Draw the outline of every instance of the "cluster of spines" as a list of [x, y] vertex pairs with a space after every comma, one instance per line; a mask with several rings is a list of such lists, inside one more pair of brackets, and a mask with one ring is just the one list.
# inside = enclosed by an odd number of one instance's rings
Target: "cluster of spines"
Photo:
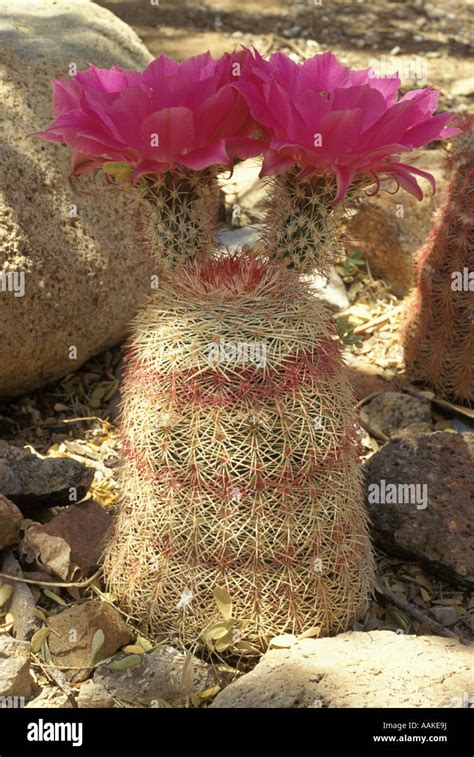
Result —
[[215, 247], [218, 215], [219, 191], [215, 170], [210, 168], [200, 171], [192, 171], [176, 168], [161, 174], [147, 175], [139, 180], [136, 188], [145, 202], [145, 216], [146, 220], [145, 235], [160, 271], [166, 272], [178, 269], [187, 262], [210, 255]]
[[304, 274], [316, 273], [327, 275], [331, 266], [342, 249], [341, 241], [346, 220], [360, 202], [361, 188], [360, 181], [353, 185], [342, 202], [333, 203], [338, 191], [335, 178], [327, 174], [322, 174], [298, 179], [293, 171], [274, 177], [270, 182], [265, 221], [264, 244], [270, 259], [276, 263], [282, 263], [289, 269]]

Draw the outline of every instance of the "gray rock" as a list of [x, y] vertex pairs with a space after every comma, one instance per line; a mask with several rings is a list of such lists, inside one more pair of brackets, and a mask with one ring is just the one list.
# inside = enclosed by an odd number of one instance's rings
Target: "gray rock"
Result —
[[213, 701], [211, 708], [298, 708], [341, 707], [380, 708], [445, 707], [462, 706], [472, 692], [472, 669], [474, 654], [474, 646], [462, 645], [456, 640], [432, 636], [407, 636], [388, 631], [350, 632], [330, 638], [304, 639], [285, 649], [273, 649], [267, 652], [253, 670], [225, 688]]
[[[0, 550], [14, 543], [18, 538], [20, 534], [20, 525], [23, 517], [16, 505], [0, 493]], [[1, 477], [1, 468], [0, 475]], [[1, 483], [0, 490], [1, 492]]]
[[428, 399], [414, 397], [404, 393], [392, 391], [380, 394], [362, 407], [361, 416], [375, 431], [389, 437], [394, 437], [403, 429], [415, 423], [430, 424], [422, 430], [427, 430], [431, 424], [431, 405]]
[[172, 703], [191, 693], [198, 693], [218, 684], [218, 677], [212, 666], [194, 657], [190, 677], [190, 684], [189, 688], [183, 680], [183, 668], [186, 660], [185, 656], [170, 645], [163, 645], [143, 655], [143, 661], [135, 667], [123, 671], [111, 670], [105, 665], [97, 669], [94, 676], [94, 684], [101, 686], [111, 695], [121, 700], [141, 706], [153, 706], [156, 701], [161, 700]]
[[350, 304], [348, 297], [346, 288], [342, 279], [334, 267], [329, 272], [329, 276], [313, 275], [305, 278], [310, 282], [311, 286], [314, 290], [315, 296], [323, 301], [328, 305], [329, 309], [335, 312], [348, 308]]
[[[32, 592], [27, 584], [17, 581], [2, 578], [2, 583], [10, 585], [15, 588], [7, 607], [8, 611], [12, 614], [14, 619], [13, 628], [15, 638], [22, 640], [29, 640], [31, 637], [40, 626], [39, 619], [35, 616], [34, 612], [36, 605]], [[4, 556], [2, 566], [2, 572], [22, 578], [23, 574], [20, 565], [9, 549]]]
[[[27, 136], [46, 127], [52, 120], [52, 99], [51, 80], [93, 64], [100, 67], [117, 66], [142, 69], [153, 58], [130, 27], [107, 10], [88, 0], [0, 0], [0, 65], [4, 71], [0, 85], [2, 112], [0, 129], [0, 270], [24, 275], [24, 296], [18, 296], [7, 290], [0, 293], [0, 395], [18, 396], [71, 372], [95, 354], [120, 340], [127, 333], [129, 322], [150, 290], [150, 279], [142, 246], [137, 239], [137, 213], [130, 210], [128, 198], [110, 190], [103, 181], [91, 176], [70, 182], [70, 149]], [[71, 350], [77, 348], [77, 359]]]
[[25, 641], [14, 639], [9, 636], [2, 635], [0, 638], [0, 697], [22, 697], [27, 699], [31, 696], [32, 684], [32, 678], [30, 672], [30, 644]]
[[459, 613], [456, 607], [451, 607], [437, 606], [432, 608], [432, 611], [437, 621], [441, 624], [445, 626], [449, 626], [454, 625], [458, 622], [459, 618]]
[[100, 685], [91, 680], [84, 683], [80, 688], [77, 700], [79, 708], [110, 708], [114, 706], [114, 701], [113, 696], [109, 693]]
[[423, 435], [414, 440], [392, 441], [386, 444], [365, 463], [364, 470], [366, 503], [369, 512], [373, 537], [376, 545], [393, 554], [419, 563], [427, 570], [456, 585], [473, 590], [474, 586], [474, 513], [472, 502], [474, 487], [474, 435], [470, 433], [435, 432]]
[[65, 709], [72, 708], [72, 704], [65, 693], [53, 686], [49, 686], [42, 689], [39, 695], [32, 699], [26, 704], [26, 708], [30, 708]]
[[218, 237], [218, 243], [226, 247], [231, 251], [238, 249], [245, 245], [251, 248], [254, 247], [261, 235], [262, 225], [256, 224], [253, 226], [245, 226], [237, 229], [221, 231]]
[[18, 447], [0, 448], [0, 493], [7, 497], [20, 507], [50, 507], [60, 505], [68, 505], [80, 500], [85, 496], [94, 477], [94, 470], [77, 461], [70, 458], [50, 458], [42, 459], [31, 453]]

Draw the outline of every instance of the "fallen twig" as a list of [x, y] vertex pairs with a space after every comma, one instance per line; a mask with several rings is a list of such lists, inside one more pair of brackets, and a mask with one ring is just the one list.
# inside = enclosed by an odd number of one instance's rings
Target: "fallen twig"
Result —
[[453, 638], [463, 642], [462, 638], [442, 625], [406, 600], [400, 597], [390, 589], [376, 580], [375, 591], [383, 596], [396, 606], [401, 610], [407, 613], [417, 621], [426, 625], [432, 629], [437, 635], [449, 638]]
[[32, 655], [34, 661], [42, 670], [45, 675], [54, 683], [55, 683], [64, 694], [73, 708], [78, 708], [78, 703], [71, 688], [67, 682], [64, 674], [57, 667], [50, 665], [45, 665], [33, 652]]
[[102, 574], [102, 568], [101, 568], [90, 577], [82, 581], [72, 582], [66, 582], [44, 581], [36, 579], [32, 579], [22, 578], [2, 572], [0, 572], [0, 578], [4, 578], [23, 583], [44, 586], [53, 586], [63, 588], [74, 587], [83, 588], [88, 586], [96, 580]]

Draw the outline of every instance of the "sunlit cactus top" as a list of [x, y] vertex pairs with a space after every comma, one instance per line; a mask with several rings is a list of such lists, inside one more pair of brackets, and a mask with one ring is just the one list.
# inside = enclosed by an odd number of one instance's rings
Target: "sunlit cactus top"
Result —
[[353, 70], [342, 65], [331, 52], [317, 55], [298, 65], [282, 53], [274, 53], [267, 62], [255, 50], [247, 59], [236, 88], [245, 95], [253, 117], [262, 127], [263, 135], [268, 141], [262, 171], [263, 176], [279, 174], [296, 169], [298, 178], [328, 172], [337, 178], [337, 192], [334, 202], [340, 201], [353, 181], [359, 176], [372, 177], [378, 184], [380, 175], [388, 174], [394, 177], [400, 186], [420, 199], [423, 195], [414, 175], [422, 176], [434, 184], [433, 176], [398, 160], [399, 154], [425, 145], [435, 139], [445, 138], [457, 133], [457, 129], [446, 125], [452, 117], [450, 113], [433, 114], [437, 107], [438, 93], [430, 88], [410, 91], [398, 100], [399, 77], [375, 77], [371, 69]]
[[72, 77], [64, 76], [53, 82], [55, 120], [47, 129], [34, 135], [67, 145], [73, 149], [73, 171], [75, 175], [88, 174], [110, 162], [126, 164], [134, 184], [142, 174], [157, 174], [178, 166], [194, 170], [201, 170], [214, 165], [232, 167], [236, 157], [248, 157], [260, 153], [261, 144], [249, 138], [255, 127], [244, 97], [232, 86], [238, 78], [248, 56], [247, 50], [224, 55], [215, 61], [209, 52], [179, 63], [161, 54], [142, 72], [124, 70], [116, 66], [109, 69], [100, 69], [94, 66]]

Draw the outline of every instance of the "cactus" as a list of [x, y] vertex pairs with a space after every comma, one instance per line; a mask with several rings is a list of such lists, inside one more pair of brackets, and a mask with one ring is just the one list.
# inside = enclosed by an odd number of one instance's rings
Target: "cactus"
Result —
[[410, 303], [404, 327], [404, 347], [407, 369], [412, 378], [431, 386], [439, 395], [471, 405], [474, 401], [474, 118], [465, 121], [463, 132], [454, 140], [448, 161], [451, 178], [444, 201], [439, 211], [437, 220], [417, 260], [417, 287]]
[[369, 183], [358, 181], [353, 184], [343, 202], [333, 203], [337, 190], [336, 181], [333, 176], [326, 174], [297, 179], [294, 171], [273, 177], [270, 181], [265, 220], [264, 246], [273, 259], [286, 265], [288, 269], [297, 271], [302, 274], [317, 273], [326, 275], [342, 249], [342, 239], [345, 222], [361, 203], [363, 190]]
[[210, 254], [215, 245], [219, 197], [219, 192], [215, 170], [210, 168], [200, 171], [192, 171], [184, 169], [169, 171], [162, 174], [142, 176], [136, 186], [136, 195], [141, 196], [146, 204], [144, 215], [146, 221], [145, 236], [159, 269], [164, 272], [175, 269], [188, 260], [193, 260], [196, 254], [202, 257]]
[[119, 513], [104, 564], [109, 588], [128, 612], [143, 619], [154, 637], [173, 633], [186, 642], [194, 640], [216, 620], [212, 589], [225, 586], [234, 604], [236, 619], [245, 622], [241, 636], [260, 649], [278, 632], [299, 633], [317, 625], [323, 634], [344, 629], [363, 609], [372, 585], [373, 565], [362, 498], [354, 435], [353, 402], [328, 310], [296, 275], [243, 252], [188, 265], [167, 279], [151, 305], [136, 318], [125, 380], [122, 422], [124, 448], [123, 489]]

